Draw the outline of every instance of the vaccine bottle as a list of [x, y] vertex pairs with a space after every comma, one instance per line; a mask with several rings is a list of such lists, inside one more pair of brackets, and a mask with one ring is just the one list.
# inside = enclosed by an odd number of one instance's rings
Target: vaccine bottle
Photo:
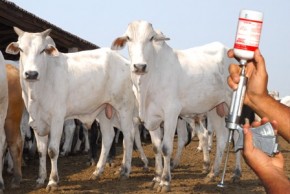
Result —
[[250, 10], [241, 10], [239, 17], [239, 20], [236, 35], [234, 47], [234, 55], [238, 58], [240, 59], [240, 63], [241, 65], [245, 65], [247, 61], [253, 59], [254, 55], [254, 51], [258, 48], [259, 44], [262, 27], [263, 21], [263, 13], [261, 12]]

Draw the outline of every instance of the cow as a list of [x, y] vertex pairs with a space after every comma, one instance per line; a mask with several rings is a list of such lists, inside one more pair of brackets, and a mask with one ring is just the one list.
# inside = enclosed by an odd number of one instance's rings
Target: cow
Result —
[[[218, 144], [217, 146], [215, 162], [211, 171], [208, 175], [209, 180], [217, 176], [229, 131], [225, 126], [225, 116], [231, 101], [232, 91], [227, 84], [228, 70], [229, 64], [235, 62], [227, 57], [227, 53], [228, 49], [222, 44], [218, 42], [211, 43], [206, 45], [185, 50], [173, 50], [165, 41], [170, 39], [164, 35], [154, 30], [152, 24], [146, 21], [138, 20], [130, 23], [124, 35], [115, 39], [112, 44], [111, 48], [117, 50], [123, 48], [127, 42], [128, 47], [128, 51], [131, 61], [131, 77], [136, 88], [134, 91], [139, 105], [139, 116], [145, 127], [149, 130], [153, 144], [156, 162], [155, 176], [152, 183], [153, 189], [157, 184], [157, 190], [162, 191], [169, 191], [171, 178], [170, 167], [170, 159], [173, 147], [173, 140], [178, 118], [179, 116], [184, 119], [192, 118], [197, 114], [201, 114], [206, 113], [216, 107], [218, 111], [211, 118], [215, 120], [209, 121], [214, 125]], [[161, 139], [160, 122], [164, 122], [164, 135]], [[164, 162], [164, 168], [162, 164], [161, 152], [162, 153]]]
[[281, 98], [280, 103], [281, 103], [289, 107], [290, 107], [290, 96], [285, 96]]
[[4, 58], [2, 54], [2, 52], [0, 52], [0, 97], [0, 193], [3, 193], [4, 187], [4, 183], [2, 175], [3, 167], [3, 161], [2, 159], [4, 155], [5, 149], [5, 145], [6, 137], [4, 127], [6, 117], [8, 108], [8, 88], [6, 72]]
[[[11, 184], [11, 188], [18, 188], [22, 179], [22, 172], [21, 168], [22, 162], [22, 140], [20, 128], [20, 124], [24, 107], [24, 103], [21, 95], [22, 91], [21, 89], [19, 73], [18, 69], [10, 64], [6, 64], [4, 68], [2, 52], [0, 58], [0, 78], [1, 86], [0, 107], [1, 111], [0, 112], [0, 147], [1, 151], [0, 152], [0, 194], [4, 189], [4, 184], [2, 175], [3, 167], [3, 162], [2, 158], [7, 145], [13, 164], [13, 178]], [[6, 119], [5, 120], [4, 124], [2, 119]], [[3, 123], [4, 125], [4, 130], [3, 127]]]
[[[132, 150], [134, 137], [133, 116], [135, 98], [132, 88], [132, 82], [130, 78], [129, 62], [117, 52], [107, 48], [71, 53], [62, 53], [58, 51], [52, 38], [49, 36], [51, 29], [36, 33], [26, 32], [14, 26], [14, 30], [18, 36], [18, 41], [10, 43], [6, 48], [6, 52], [12, 54], [16, 54], [20, 53], [19, 65], [20, 69], [20, 80], [22, 88], [22, 94], [26, 108], [29, 114], [29, 125], [35, 130], [35, 136], [42, 166], [39, 170], [39, 176], [36, 181], [38, 186], [42, 186], [47, 176], [45, 159], [47, 151], [51, 161], [51, 171], [48, 183], [46, 189], [48, 191], [57, 189], [59, 180], [57, 165], [60, 141], [63, 131], [63, 125], [65, 120], [72, 119], [79, 119], [88, 129], [99, 114], [105, 111], [107, 120], [100, 122], [101, 128], [105, 131], [110, 129], [107, 124], [113, 116], [116, 116], [120, 122], [120, 129], [124, 134], [124, 155], [120, 172], [120, 178], [128, 178], [131, 170]], [[103, 137], [103, 142], [102, 146], [106, 148], [103, 155], [107, 154], [113, 140], [107, 137], [107, 143]], [[95, 171], [98, 171], [99, 166], [98, 164]], [[95, 177], [94, 172], [92, 177]]]
[[[97, 141], [101, 131], [100, 130], [99, 120], [98, 117], [97, 118], [93, 123], [90, 129], [88, 130], [87, 128], [83, 127], [82, 123], [77, 120], [75, 121], [76, 125], [79, 129], [82, 128], [83, 134], [84, 137], [85, 135], [85, 143], [89, 142], [88, 143], [88, 148], [86, 151], [86, 144], [85, 147], [85, 152], [89, 152], [89, 163], [93, 166], [95, 165], [97, 150], [97, 146], [96, 141]], [[135, 134], [134, 141], [135, 139], [135, 144], [140, 154], [140, 157], [144, 164], [143, 168], [146, 172], [148, 169], [148, 160], [145, 154], [141, 144], [139, 129], [139, 124], [137, 117], [134, 117], [134, 122]], [[67, 155], [70, 151], [69, 147], [70, 148], [72, 144], [73, 134], [75, 131], [72, 126], [73, 125], [67, 125], [64, 130], [65, 135], [65, 139], [62, 152], [61, 155]], [[114, 141], [110, 149], [109, 156], [108, 160], [107, 161], [111, 167], [112, 159], [114, 158], [116, 150], [115, 146], [116, 146]], [[115, 131], [115, 127], [119, 132], [120, 123], [116, 118], [112, 118], [112, 126]], [[76, 144], [74, 148], [74, 152], [77, 152], [76, 148], [78, 147], [78, 150], [80, 150], [80, 145], [82, 142], [78, 139]], [[100, 172], [96, 174], [99, 176]], [[91, 132], [89, 136], [88, 132]]]

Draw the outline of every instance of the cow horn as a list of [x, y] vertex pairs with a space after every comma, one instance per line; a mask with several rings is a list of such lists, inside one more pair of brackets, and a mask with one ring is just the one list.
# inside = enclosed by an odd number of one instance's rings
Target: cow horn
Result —
[[24, 31], [19, 28], [14, 26], [13, 28], [16, 33], [18, 36], [22, 36], [24, 33]]
[[51, 31], [51, 29], [48, 29], [42, 32], [41, 31], [41, 35], [44, 37], [47, 37]]

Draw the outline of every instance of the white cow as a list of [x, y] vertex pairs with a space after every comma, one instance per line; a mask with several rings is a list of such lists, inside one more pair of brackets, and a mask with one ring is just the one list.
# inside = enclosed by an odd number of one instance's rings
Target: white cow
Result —
[[289, 107], [290, 107], [290, 96], [285, 96], [281, 98], [280, 103], [281, 103]]
[[6, 137], [4, 129], [5, 119], [7, 114], [8, 106], [8, 88], [6, 74], [6, 70], [5, 65], [4, 58], [1, 51], [0, 52], [0, 98], [0, 193], [3, 193], [4, 187], [4, 183], [2, 175], [3, 167], [3, 158], [6, 147]]
[[[64, 131], [65, 137], [63, 146], [62, 151], [60, 154], [63, 156], [68, 155], [71, 151], [71, 149], [73, 137], [75, 130], [75, 124], [70, 122], [65, 126]], [[146, 156], [142, 147], [140, 136], [139, 128], [139, 120], [134, 117], [134, 121], [135, 137], [134, 136], [135, 143], [139, 153], [140, 153], [140, 157], [144, 164], [144, 170], [148, 170], [148, 160]], [[85, 153], [86, 151], [87, 153], [90, 148], [88, 133], [88, 130], [85, 126], [84, 128], [85, 144], [89, 144], [85, 146]], [[112, 123], [111, 127], [112, 127], [111, 131], [114, 131], [113, 127], [120, 128], [120, 123], [117, 118], [118, 117], [114, 117], [111, 119]], [[81, 140], [78, 139], [73, 151], [74, 153], [80, 150]], [[92, 160], [90, 162], [93, 166], [96, 162]], [[99, 176], [103, 170], [102, 168], [102, 171], [95, 175]], [[100, 120], [97, 116], [97, 118], [98, 123]], [[106, 136], [106, 133], [101, 135]]]
[[[123, 177], [128, 177], [131, 170], [132, 149], [134, 137], [133, 118], [134, 102], [135, 97], [132, 91], [132, 83], [130, 76], [128, 61], [122, 57], [116, 52], [109, 49], [99, 49], [65, 54], [58, 51], [52, 39], [49, 37], [50, 29], [37, 33], [24, 32], [18, 28], [14, 27], [15, 32], [18, 34], [18, 42], [12, 42], [6, 47], [6, 52], [12, 54], [18, 54], [20, 51], [20, 73], [25, 105], [30, 115], [29, 124], [35, 131], [36, 138], [40, 155], [40, 161], [43, 165], [39, 172], [39, 177], [36, 182], [40, 185], [44, 184], [47, 175], [46, 170], [46, 151], [51, 158], [51, 172], [46, 190], [57, 188], [59, 180], [57, 165], [57, 161], [59, 154], [59, 145], [63, 130], [63, 122], [68, 119], [76, 118], [83, 122], [86, 126], [90, 126], [99, 113], [106, 111], [109, 119], [115, 115], [120, 120], [121, 128], [124, 134], [124, 154], [120, 176]], [[108, 153], [113, 140], [113, 136], [111, 142], [103, 142], [102, 152]], [[108, 129], [106, 124], [111, 121], [101, 121], [101, 128]], [[100, 168], [98, 164], [96, 171]]]
[[[183, 50], [174, 50], [165, 43], [166, 37], [160, 33], [156, 33], [151, 24], [145, 21], [135, 21], [130, 23], [124, 35], [116, 39], [112, 45], [112, 49], [121, 49], [127, 42], [129, 55], [131, 59], [131, 76], [137, 92], [135, 93], [139, 106], [139, 115], [145, 126], [150, 132], [151, 138], [154, 145], [156, 164], [156, 174], [153, 180], [153, 186], [159, 185], [158, 190], [165, 191], [170, 190], [170, 183], [171, 179], [170, 168], [170, 158], [172, 153], [174, 133], [177, 125], [177, 121], [179, 116], [185, 119], [192, 118], [197, 114], [205, 113], [216, 107], [223, 117], [214, 115], [215, 121], [211, 121], [216, 128], [217, 148], [215, 163], [211, 173], [207, 176], [211, 178], [218, 175], [220, 165], [229, 131], [225, 126], [225, 108], [229, 107], [231, 99], [232, 93], [231, 89], [227, 86], [228, 67], [231, 62], [227, 55], [227, 48], [220, 43], [215, 42], [204, 46]], [[164, 120], [164, 135], [161, 139], [160, 125]], [[164, 169], [162, 163], [161, 152], [164, 160]]]

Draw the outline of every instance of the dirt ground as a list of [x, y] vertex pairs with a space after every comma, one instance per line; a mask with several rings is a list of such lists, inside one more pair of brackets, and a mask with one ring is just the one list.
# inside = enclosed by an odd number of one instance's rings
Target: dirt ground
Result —
[[[121, 164], [122, 152], [122, 148], [120, 144], [117, 147], [117, 156], [115, 160], [115, 167], [106, 166], [103, 176], [100, 180], [94, 181], [89, 179], [95, 168], [87, 165], [88, 156], [84, 154], [73, 155], [59, 159], [58, 166], [60, 178], [59, 189], [53, 193], [112, 193], [116, 194], [123, 193], [134, 194], [157, 193], [149, 188], [154, 174], [154, 157], [151, 142], [145, 142], [143, 147], [149, 160], [149, 172], [144, 172], [142, 168], [142, 162], [137, 151], [133, 151], [132, 167], [132, 171], [129, 179], [120, 181], [115, 173]], [[234, 154], [232, 151], [230, 154], [225, 183], [228, 187], [221, 189], [216, 186], [220, 179], [219, 177], [215, 182], [207, 183], [204, 182], [205, 174], [202, 174], [202, 153], [197, 153], [196, 149], [198, 142], [196, 138], [186, 148], [183, 153], [179, 167], [173, 171], [172, 176], [171, 189], [171, 193], [197, 193], [202, 194], [211, 193], [240, 194], [259, 194], [265, 192], [260, 182], [248, 166], [242, 160], [242, 177], [240, 182], [231, 184], [230, 179], [234, 166]], [[35, 181], [37, 177], [38, 169], [38, 159], [27, 161], [27, 166], [23, 167], [23, 179], [20, 189], [10, 189], [10, 184], [11, 176], [5, 172], [3, 173], [6, 189], [4, 193], [15, 194], [20, 193], [41, 194], [46, 192], [45, 187], [41, 188], [35, 188]], [[285, 160], [287, 176], [290, 177], [290, 144], [279, 138], [280, 149], [284, 156]], [[211, 152], [211, 162], [213, 162], [215, 152]], [[48, 171], [50, 173], [50, 161], [47, 161]], [[176, 141], [175, 146], [176, 149]]]

